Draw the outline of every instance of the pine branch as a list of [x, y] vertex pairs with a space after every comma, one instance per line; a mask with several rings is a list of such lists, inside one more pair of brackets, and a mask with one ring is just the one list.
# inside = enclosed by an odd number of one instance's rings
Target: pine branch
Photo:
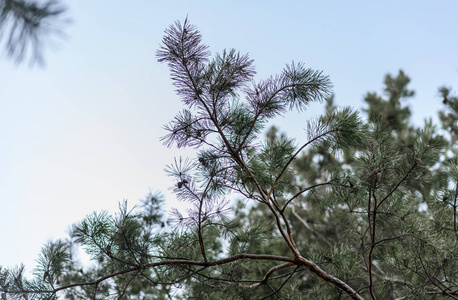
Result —
[[278, 288], [273, 292], [269, 295], [261, 299], [267, 299], [274, 296], [276, 294], [280, 292], [281, 290], [290, 279], [291, 279], [295, 272], [298, 268], [295, 268], [297, 269], [289, 274], [289, 275], [280, 286], [279, 288]]
[[[63, 286], [50, 290], [21, 290], [20, 293], [49, 294], [56, 294], [57, 292], [76, 287], [91, 286], [95, 286], [107, 280], [117, 276], [137, 272], [148, 269], [163, 266], [172, 266], [176, 265], [209, 267], [222, 265], [242, 260], [256, 260], [281, 261], [291, 263], [295, 263], [295, 260], [292, 258], [281, 256], [261, 254], [249, 254], [241, 253], [236, 255], [219, 260], [209, 261], [179, 260], [181, 259], [173, 260], [168, 260], [160, 262], [139, 265], [105, 275], [93, 281], [76, 283]], [[15, 294], [19, 292], [13, 291], [7, 291], [7, 293]]]
[[30, 62], [31, 64], [35, 62], [43, 63], [42, 50], [44, 38], [51, 35], [62, 35], [61, 28], [66, 21], [61, 19], [66, 10], [59, 0], [36, 1], [32, 0], [28, 1], [24, 0], [2, 0], [0, 3], [0, 31], [0, 39], [6, 36], [6, 50], [7, 56], [12, 58], [17, 63], [21, 63], [30, 51], [32, 55]]
[[331, 185], [333, 184], [333, 180], [330, 181], [313, 185], [301, 190], [288, 200], [280, 211], [284, 212], [288, 205], [295, 199], [304, 193], [317, 187], [329, 185]]

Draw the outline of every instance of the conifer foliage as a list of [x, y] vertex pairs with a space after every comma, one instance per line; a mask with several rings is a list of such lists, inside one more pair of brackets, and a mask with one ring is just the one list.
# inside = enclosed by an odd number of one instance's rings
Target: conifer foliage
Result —
[[[124, 202], [118, 215], [112, 216], [105, 212], [95, 213], [74, 225], [70, 239], [47, 244], [41, 252], [33, 281], [25, 279], [23, 267], [0, 270], [0, 288], [3, 299], [56, 299], [61, 296], [72, 299], [413, 299], [458, 298], [457, 223], [457, 166], [453, 138], [443, 137], [429, 121], [420, 130], [409, 125], [410, 110], [400, 102], [414, 94], [407, 87], [410, 80], [403, 72], [386, 78], [386, 98], [371, 93], [366, 96], [368, 121], [364, 121], [350, 108], [339, 109], [334, 106], [329, 77], [300, 63], [290, 63], [279, 75], [255, 82], [253, 62], [249, 57], [234, 50], [223, 51], [212, 58], [197, 29], [186, 20], [167, 29], [157, 56], [159, 61], [168, 64], [173, 82], [184, 108], [165, 128], [163, 143], [167, 146], [196, 148], [196, 158], [178, 158], [165, 169], [177, 182], [173, 190], [179, 200], [189, 202], [190, 208], [185, 212], [174, 209], [172, 222], [161, 213], [163, 199], [160, 194], [149, 194], [138, 209], [129, 210]], [[304, 111], [309, 103], [323, 100], [327, 102], [325, 115], [304, 124], [307, 133], [293, 140], [272, 127], [264, 140], [261, 134], [271, 119], [292, 109]], [[454, 127], [456, 97], [452, 97], [449, 90], [441, 89], [444, 101], [452, 111], [440, 114], [446, 129]], [[74, 254], [76, 247], [83, 247], [95, 264], [81, 267]]]
[[30, 0], [0, 0], [0, 41], [3, 41], [6, 49], [6, 55], [11, 58], [17, 63], [22, 62], [29, 54], [31, 63], [36, 62], [43, 63], [43, 52], [44, 40], [53, 35], [62, 35], [61, 28], [67, 21], [62, 18], [66, 9], [60, 0], [48, 0], [44, 1]]

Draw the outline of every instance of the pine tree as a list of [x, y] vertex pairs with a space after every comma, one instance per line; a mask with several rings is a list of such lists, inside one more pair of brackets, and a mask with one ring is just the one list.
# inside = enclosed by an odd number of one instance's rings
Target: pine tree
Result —
[[43, 63], [43, 59], [42, 52], [45, 39], [53, 35], [59, 35], [63, 33], [59, 29], [65, 21], [62, 17], [66, 9], [59, 0], [35, 1], [37, 0], [0, 0], [0, 42], [3, 38], [7, 57], [11, 58], [17, 63], [22, 62], [29, 54], [31, 57], [31, 62]]
[[[48, 244], [43, 248], [33, 281], [25, 279], [23, 269], [0, 269], [0, 285], [4, 298], [23, 298], [54, 299], [61, 295], [71, 299], [285, 299], [413, 299], [458, 298], [457, 223], [457, 194], [458, 170], [452, 131], [458, 110], [454, 110], [456, 99], [442, 89], [442, 95], [449, 111], [440, 113], [444, 128], [451, 131], [450, 137], [440, 135], [437, 128], [429, 121], [420, 129], [409, 124], [410, 110], [401, 103], [414, 94], [407, 87], [410, 79], [401, 71], [396, 77], [386, 75], [386, 98], [371, 93], [366, 96], [368, 118], [366, 122], [351, 108], [336, 108], [329, 78], [298, 63], [289, 64], [279, 75], [257, 82], [252, 59], [234, 50], [224, 51], [212, 58], [197, 29], [186, 20], [183, 24], [177, 22], [166, 31], [157, 59], [168, 64], [177, 92], [185, 107], [165, 128], [167, 134], [163, 139], [165, 146], [196, 147], [196, 158], [177, 158], [167, 169], [168, 174], [176, 179], [175, 193], [180, 200], [190, 203], [191, 207], [185, 214], [175, 209], [172, 222], [167, 221], [161, 211], [162, 197], [157, 194], [149, 195], [138, 210], [127, 210], [127, 204], [121, 204], [119, 215], [111, 216], [105, 212], [95, 213], [74, 225], [70, 239]], [[305, 110], [310, 102], [327, 100], [325, 115], [306, 123], [307, 135], [292, 139], [271, 127], [264, 141], [261, 134], [271, 119], [292, 109]], [[95, 263], [91, 268], [82, 268], [75, 259], [74, 252], [77, 245], [84, 247]], [[232, 198], [238, 201], [230, 208]]]

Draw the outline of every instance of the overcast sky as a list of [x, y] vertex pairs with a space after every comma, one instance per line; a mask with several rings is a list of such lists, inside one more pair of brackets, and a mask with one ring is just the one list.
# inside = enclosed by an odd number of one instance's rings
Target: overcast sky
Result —
[[[412, 79], [410, 87], [416, 91], [416, 96], [409, 102], [415, 123], [422, 124], [425, 118], [435, 117], [441, 103], [436, 89], [443, 84], [458, 87], [458, 4], [456, 0], [432, 1], [412, 0], [357, 1], [149, 1], [67, 0], [68, 14], [73, 22], [65, 27], [66, 39], [45, 53], [47, 67], [29, 69], [26, 64], [17, 66], [4, 58], [0, 60], [0, 266], [11, 266], [24, 262], [29, 272], [44, 242], [65, 236], [68, 227], [91, 212], [106, 209], [113, 213], [124, 198], [133, 206], [150, 191], [160, 190], [167, 195], [168, 207], [178, 206], [168, 189], [173, 183], [164, 173], [163, 168], [173, 161], [173, 157], [193, 153], [166, 148], [159, 140], [166, 132], [161, 128], [183, 107], [174, 91], [167, 67], [156, 62], [155, 52], [161, 41], [164, 29], [176, 20], [183, 20], [187, 17], [200, 29], [204, 41], [214, 53], [226, 48], [235, 48], [255, 59], [258, 80], [279, 73], [287, 62], [301, 62], [330, 76], [338, 105], [362, 108], [364, 94], [369, 91], [382, 92], [384, 74], [404, 70]], [[322, 112], [323, 105], [316, 105], [301, 115], [293, 113], [274, 121], [282, 130], [301, 142], [306, 120]]]

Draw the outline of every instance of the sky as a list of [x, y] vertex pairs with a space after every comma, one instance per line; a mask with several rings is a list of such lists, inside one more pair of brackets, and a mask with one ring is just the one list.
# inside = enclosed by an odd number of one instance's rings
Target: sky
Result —
[[[158, 63], [155, 55], [166, 28], [176, 20], [182, 21], [188, 16], [190, 22], [197, 26], [213, 54], [232, 47], [255, 60], [258, 80], [280, 73], [285, 64], [295, 61], [329, 75], [334, 86], [335, 102], [340, 106], [364, 107], [363, 99], [367, 92], [383, 93], [383, 77], [389, 73], [395, 75], [401, 68], [412, 80], [410, 86], [417, 94], [407, 102], [413, 113], [413, 122], [421, 126], [425, 118], [436, 120], [441, 104], [437, 90], [439, 86], [446, 85], [458, 89], [458, 3], [454, 0], [425, 1], [421, 0], [349, 1], [180, 1], [115, 1], [64, 0], [68, 8], [66, 15], [73, 21], [62, 28], [66, 35], [62, 40], [56, 39], [45, 52], [46, 67], [29, 67], [26, 63], [18, 65], [2, 56], [0, 61], [0, 266], [11, 266], [23, 263], [30, 272], [44, 242], [66, 237], [69, 226], [95, 211], [106, 210], [116, 213], [119, 203], [127, 198], [130, 208], [151, 191], [162, 191], [166, 196], [168, 209], [182, 206], [167, 189], [175, 183], [164, 173], [164, 167], [173, 162], [173, 157], [193, 155], [195, 149], [166, 148], [159, 139], [166, 134], [163, 127], [184, 107], [175, 93], [166, 65]], [[305, 138], [306, 119], [318, 116], [323, 110], [323, 104], [317, 104], [301, 114], [292, 112], [271, 122], [299, 142]]]

